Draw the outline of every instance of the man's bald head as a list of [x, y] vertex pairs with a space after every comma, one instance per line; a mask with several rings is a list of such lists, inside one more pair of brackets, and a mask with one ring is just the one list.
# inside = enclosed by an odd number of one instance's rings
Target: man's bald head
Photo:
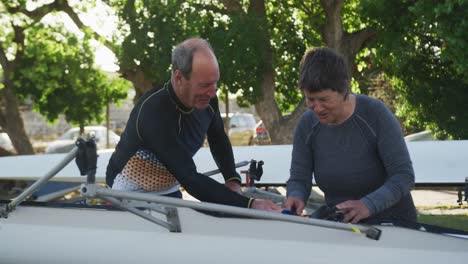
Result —
[[184, 105], [190, 108], [203, 109], [209, 106], [210, 100], [216, 96], [217, 86], [220, 76], [218, 62], [210, 45], [206, 40], [198, 38], [191, 38], [177, 45], [172, 54], [172, 71], [171, 82], [177, 96]]
[[186, 79], [190, 79], [191, 76], [194, 54], [194, 53], [198, 52], [202, 52], [210, 54], [216, 60], [213, 50], [210, 44], [206, 40], [199, 38], [190, 38], [177, 45], [172, 53], [172, 70], [173, 74], [178, 69]]

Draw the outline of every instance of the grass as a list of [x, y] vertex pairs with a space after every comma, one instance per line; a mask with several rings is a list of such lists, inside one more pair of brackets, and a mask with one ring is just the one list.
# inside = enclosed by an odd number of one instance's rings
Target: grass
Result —
[[455, 229], [466, 231], [468, 232], [468, 215], [440, 215], [424, 214], [420, 214], [418, 217], [418, 222], [433, 225]]
[[426, 210], [437, 209], [444, 210], [461, 209], [468, 209], [468, 205], [461, 205], [457, 206], [449, 205], [440, 205], [438, 206], [418, 206], [417, 209], [420, 210]]
[[[449, 228], [461, 230], [468, 232], [468, 213], [464, 213], [468, 211], [468, 205], [462, 205], [456, 206], [446, 205], [444, 206], [418, 207], [417, 208], [419, 212], [423, 211], [438, 210], [442, 213], [440, 214], [423, 213], [418, 215], [418, 222], [426, 224], [434, 225]], [[454, 209], [464, 209], [462, 214], [448, 214], [449, 211]], [[447, 214], [443, 213], [447, 212]]]

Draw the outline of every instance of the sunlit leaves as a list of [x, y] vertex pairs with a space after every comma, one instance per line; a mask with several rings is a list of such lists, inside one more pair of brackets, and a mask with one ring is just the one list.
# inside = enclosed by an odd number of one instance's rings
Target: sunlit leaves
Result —
[[117, 7], [117, 12], [122, 21], [121, 22], [120, 29], [127, 31], [118, 55], [120, 62], [121, 69], [131, 69], [138, 65], [141, 65], [146, 77], [156, 82], [163, 82], [169, 78], [169, 67], [173, 46], [187, 37], [200, 35], [203, 31], [203, 18], [180, 5], [178, 1], [169, 0], [164, 2], [160, 0], [156, 1], [143, 0], [141, 1], [129, 1], [118, 3]]
[[85, 34], [85, 38], [79, 38], [75, 35], [66, 31], [61, 27], [53, 27], [40, 25], [28, 28], [27, 35], [25, 53], [19, 64], [17, 72], [14, 77], [15, 90], [19, 98], [29, 98], [33, 100], [35, 109], [50, 121], [57, 119], [60, 114], [64, 114], [67, 120], [74, 124], [84, 125], [102, 121], [102, 109], [109, 102], [125, 98], [126, 94], [122, 84], [118, 84], [112, 87], [107, 76], [99, 70], [93, 68], [93, 51], [91, 47], [89, 34]]

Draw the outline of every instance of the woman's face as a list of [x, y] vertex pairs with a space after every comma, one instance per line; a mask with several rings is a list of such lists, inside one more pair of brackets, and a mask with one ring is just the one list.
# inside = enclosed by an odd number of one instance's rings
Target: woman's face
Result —
[[328, 89], [317, 92], [310, 92], [305, 89], [303, 90], [306, 101], [307, 107], [315, 112], [319, 118], [320, 123], [325, 124], [338, 124], [345, 120], [342, 118], [346, 116], [344, 113], [345, 96], [335, 91]]

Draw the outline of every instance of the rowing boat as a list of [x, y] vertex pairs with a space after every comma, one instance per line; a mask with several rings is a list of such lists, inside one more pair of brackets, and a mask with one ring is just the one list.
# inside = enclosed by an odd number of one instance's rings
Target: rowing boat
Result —
[[[420, 228], [416, 230], [393, 225], [354, 225], [305, 217], [274, 213], [202, 202], [186, 201], [180, 199], [112, 190], [95, 184], [94, 180], [95, 167], [91, 164], [87, 169], [88, 179], [79, 189], [87, 204], [71, 204], [24, 202], [24, 198], [31, 194], [34, 188], [44, 183], [63, 166], [59, 166], [16, 198], [0, 205], [0, 263], [189, 263], [219, 263], [259, 262], [278, 263], [420, 263], [465, 263], [468, 258], [468, 238], [461, 233], [428, 232]], [[90, 205], [89, 201], [99, 198], [113, 205]], [[75, 148], [63, 162], [68, 163], [79, 152]]]
[[72, 208], [42, 207], [29, 205], [18, 207], [10, 217], [0, 221], [0, 263], [188, 263], [192, 260], [196, 263], [238, 263], [242, 260], [249, 262], [265, 261], [269, 263], [377, 263], [418, 263], [423, 260], [427, 263], [465, 263], [468, 256], [468, 240], [460, 238], [389, 226], [378, 226], [382, 233], [378, 240], [371, 239], [362, 234], [347, 230], [274, 220], [212, 216], [192, 209], [179, 207], [177, 211], [181, 228], [180, 232], [172, 232], [168, 229], [125, 211], [96, 208]]

